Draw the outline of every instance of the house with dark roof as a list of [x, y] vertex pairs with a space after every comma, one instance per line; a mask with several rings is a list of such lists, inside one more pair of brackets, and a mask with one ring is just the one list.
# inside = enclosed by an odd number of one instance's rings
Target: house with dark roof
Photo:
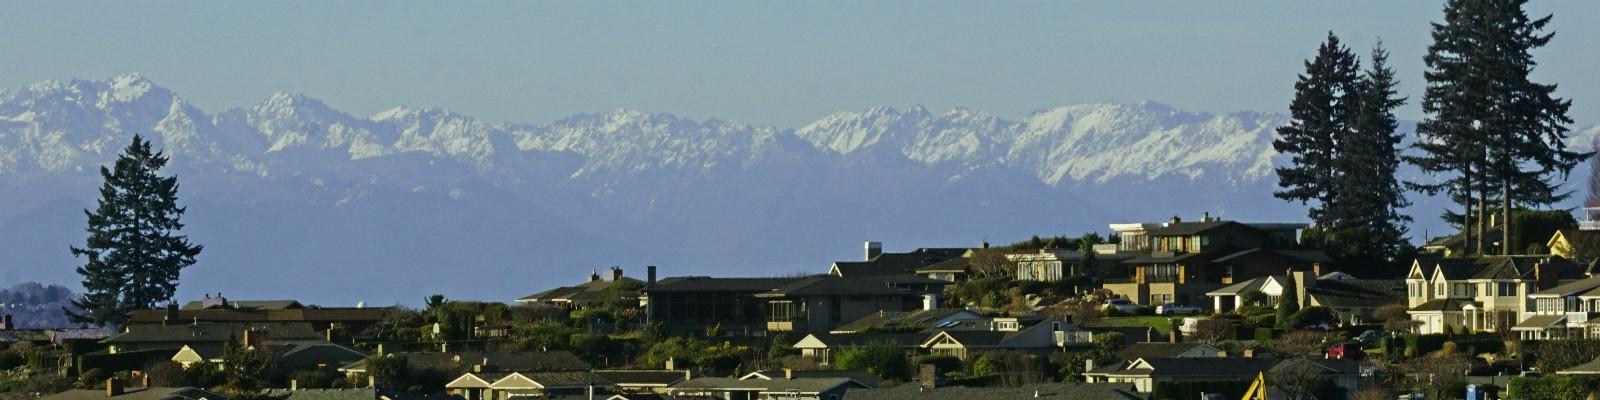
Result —
[[[540, 372], [590, 371], [591, 366], [568, 351], [492, 352], [463, 351], [461, 352], [419, 352], [386, 354], [385, 356], [405, 358], [408, 369], [413, 371], [430, 370], [441, 371], [451, 376], [478, 371], [517, 371]], [[337, 369], [353, 381], [362, 381], [369, 377], [366, 358], [343, 366]]]
[[844, 378], [852, 380], [856, 385], [866, 388], [876, 388], [882, 383], [879, 378], [864, 370], [810, 370], [782, 369], [780, 370], [762, 370], [750, 372], [738, 378], [742, 380], [749, 380], [753, 379], [768, 380], [803, 378]]
[[868, 241], [864, 243], [865, 253], [862, 261], [836, 261], [829, 269], [828, 275], [851, 278], [917, 274], [917, 269], [966, 255], [972, 248], [919, 248], [907, 253], [883, 253], [881, 242]]
[[920, 331], [936, 327], [948, 327], [960, 322], [984, 319], [982, 314], [968, 309], [960, 308], [935, 308], [907, 311], [891, 311], [883, 310], [868, 315], [833, 328], [829, 333], [844, 334], [867, 332], [893, 332]]
[[1102, 287], [1139, 304], [1151, 306], [1168, 303], [1188, 304], [1204, 307], [1205, 293], [1253, 278], [1282, 273], [1287, 270], [1305, 270], [1314, 268], [1331, 260], [1320, 251], [1298, 250], [1298, 231], [1305, 228], [1305, 224], [1279, 223], [1246, 223], [1218, 219], [1205, 215], [1198, 221], [1186, 222], [1176, 216], [1166, 223], [1113, 224], [1109, 226], [1122, 238], [1116, 249], [1117, 254], [1126, 256], [1124, 275], [1108, 277]]
[[823, 331], [871, 315], [886, 312], [903, 312], [917, 310], [932, 310], [938, 308], [938, 297], [948, 282], [911, 275], [890, 275], [859, 277], [843, 277], [825, 275], [804, 278], [765, 292], [753, 294], [757, 299], [764, 300], [767, 317], [766, 331]]
[[[643, 287], [644, 282], [636, 279], [624, 277], [621, 267], [613, 266], [606, 269], [603, 273], [591, 272], [584, 283], [576, 286], [560, 287], [521, 297], [515, 301], [519, 304], [546, 304], [560, 306], [573, 309], [591, 306], [601, 302], [608, 288], [618, 284], [624, 284]], [[624, 294], [624, 299], [637, 299], [639, 295], [635, 290]]]
[[1599, 376], [1600, 376], [1600, 358], [1596, 358], [1595, 360], [1566, 369], [1555, 372], [1560, 375]]
[[230, 300], [224, 297], [220, 292], [214, 298], [208, 292], [202, 300], [188, 301], [181, 309], [186, 310], [221, 309], [266, 310], [279, 310], [302, 309], [306, 306], [295, 300]]
[[1089, 347], [1093, 342], [1093, 332], [1064, 321], [1052, 320], [1024, 321], [1018, 318], [998, 317], [985, 321], [966, 321], [960, 325], [948, 328], [939, 328], [918, 345], [922, 352], [939, 355], [947, 355], [965, 359], [987, 351], [1013, 351], [1043, 355], [1067, 349]]
[[1565, 283], [1582, 279], [1588, 272], [1586, 267], [1559, 257], [1542, 256], [1488, 256], [1471, 259], [1416, 259], [1406, 277], [1408, 313], [1417, 324], [1417, 331], [1424, 334], [1443, 333], [1448, 329], [1476, 332], [1491, 332], [1502, 328], [1515, 326], [1534, 310], [1529, 296], [1541, 290], [1553, 288]]
[[920, 344], [932, 334], [918, 331], [901, 331], [897, 332], [867, 332], [840, 334], [819, 332], [809, 333], [793, 344], [793, 348], [800, 351], [802, 357], [816, 361], [820, 365], [830, 365], [834, 354], [841, 349], [853, 346], [861, 346], [878, 343], [892, 343], [908, 352], [915, 352], [920, 351]]
[[796, 377], [792, 376], [768, 379], [753, 378], [749, 379], [710, 377], [698, 377], [678, 383], [668, 389], [668, 396], [696, 398], [714, 398], [728, 400], [784, 399], [807, 400], [842, 400], [848, 390], [868, 388], [855, 380], [847, 377]]
[[1586, 264], [1600, 260], [1600, 229], [1561, 229], [1556, 231], [1546, 243], [1546, 247], [1551, 255], [1560, 257]]
[[1405, 286], [1401, 280], [1370, 280], [1356, 279], [1348, 274], [1334, 273], [1319, 275], [1317, 271], [1291, 271], [1286, 275], [1273, 275], [1255, 278], [1206, 293], [1212, 298], [1213, 310], [1220, 313], [1235, 309], [1242, 304], [1244, 296], [1253, 292], [1262, 293], [1268, 301], [1262, 306], [1273, 307], [1278, 303], [1288, 287], [1295, 287], [1296, 302], [1303, 307], [1322, 307], [1331, 310], [1341, 324], [1348, 325], [1365, 323], [1372, 320], [1372, 313], [1378, 307], [1390, 304], [1399, 304], [1405, 301]]
[[163, 309], [133, 310], [130, 314], [130, 325], [167, 325], [189, 323], [253, 324], [268, 323], [307, 323], [317, 331], [337, 330], [354, 334], [359, 333], [399, 311], [396, 307], [331, 307], [305, 306], [293, 301], [229, 301], [218, 297], [199, 301], [226, 302], [221, 305], [193, 308], [188, 307], [180, 308], [174, 303]]
[[982, 399], [1031, 399], [1066, 400], [1144, 400], [1146, 397], [1134, 391], [1132, 385], [1103, 383], [1045, 383], [1008, 387], [983, 387], [941, 386], [925, 387], [912, 383], [908, 383], [889, 388], [867, 389], [857, 389], [847, 392], [844, 400], [959, 400]]
[[1117, 352], [1117, 358], [1123, 360], [1131, 360], [1143, 358], [1210, 358], [1219, 357], [1224, 350], [1203, 343], [1187, 342], [1172, 343], [1168, 342], [1142, 342], [1125, 346]]
[[493, 372], [480, 370], [463, 374], [445, 385], [447, 393], [468, 400], [510, 400], [516, 398], [544, 398], [610, 392], [615, 386], [603, 377], [591, 371], [557, 371], [535, 372], [522, 371], [508, 372]]
[[108, 383], [106, 389], [99, 390], [83, 389], [75, 389], [38, 398], [44, 400], [228, 400], [227, 396], [195, 387], [143, 387], [125, 388], [121, 382], [113, 380], [114, 382]]
[[1563, 284], [1528, 295], [1533, 308], [1511, 329], [1527, 340], [1600, 338], [1600, 277], [1592, 277]]
[[611, 384], [615, 392], [626, 394], [645, 393], [664, 394], [669, 387], [685, 380], [692, 378], [690, 371], [686, 370], [595, 370], [594, 372], [599, 379]]
[[1165, 382], [1247, 382], [1276, 365], [1279, 360], [1268, 358], [1244, 357], [1221, 357], [1199, 358], [1142, 358], [1121, 362], [1090, 370], [1084, 373], [1085, 380], [1090, 383], [1132, 384], [1136, 392], [1147, 393], [1153, 391], [1156, 385]]
[[[671, 334], [693, 334], [706, 331], [708, 327], [717, 326], [727, 335], [752, 336], [766, 331], [769, 318], [768, 299], [755, 297], [757, 294], [768, 293], [805, 281], [810, 277], [738, 278], [715, 278], [702, 276], [664, 278], [658, 282], [648, 283], [644, 291], [644, 303], [648, 322], [660, 324], [663, 330]], [[794, 310], [794, 313], [773, 313], [770, 318], [776, 320], [792, 320], [801, 310]], [[792, 310], [786, 307], [779, 310], [786, 312]]]

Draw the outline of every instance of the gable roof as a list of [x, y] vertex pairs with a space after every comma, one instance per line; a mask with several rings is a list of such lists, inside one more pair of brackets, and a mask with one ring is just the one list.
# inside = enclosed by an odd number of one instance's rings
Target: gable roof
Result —
[[[123, 394], [108, 398], [112, 400], [228, 400], [227, 396], [202, 389], [191, 387], [172, 388], [168, 387], [150, 387], [148, 388], [127, 388]], [[75, 389], [52, 395], [44, 396], [41, 400], [107, 400], [106, 390]]]
[[873, 329], [900, 328], [908, 330], [919, 330], [932, 327], [935, 321], [966, 315], [973, 319], [982, 318], [979, 314], [971, 310], [956, 308], [946, 308], [929, 310], [923, 309], [911, 311], [880, 311], [842, 325], [833, 329], [832, 332], [858, 332]]
[[914, 383], [908, 383], [889, 388], [869, 389], [854, 389], [847, 392], [846, 400], [959, 400], [982, 399], [1025, 399], [1032, 398], [1062, 400], [1141, 400], [1145, 398], [1136, 392], [1132, 384], [1124, 383], [1054, 383], [1027, 385], [1012, 387], [970, 387], [948, 386], [924, 390]]
[[1259, 291], [1270, 281], [1284, 278], [1274, 275], [1254, 278], [1217, 289], [1206, 293], [1207, 296], [1241, 295], [1248, 292]]
[[1202, 343], [1185, 342], [1179, 343], [1155, 342], [1142, 342], [1129, 345], [1118, 351], [1116, 355], [1121, 360], [1132, 360], [1144, 358], [1174, 358], [1184, 353], [1199, 349], [1213, 356], [1222, 351], [1218, 348]]
[[594, 370], [595, 374], [606, 381], [622, 386], [655, 386], [666, 387], [686, 379], [686, 371], [668, 370]]
[[[568, 351], [524, 352], [495, 352], [465, 351], [463, 352], [428, 352], [396, 353], [391, 355], [406, 358], [408, 367], [413, 370], [428, 369], [440, 369], [455, 373], [465, 373], [476, 365], [485, 365], [501, 371], [588, 371], [591, 366]], [[364, 372], [366, 367], [366, 359], [344, 365], [339, 370], [343, 372]]]
[[884, 342], [890, 342], [902, 347], [915, 347], [924, 342], [932, 334], [916, 332], [872, 332], [841, 334], [825, 333], [810, 333], [794, 344], [798, 346], [813, 341], [818, 344], [831, 348], [835, 348]]
[[538, 293], [528, 295], [517, 299], [518, 302], [563, 301], [577, 302], [582, 301], [599, 301], [606, 289], [619, 282], [626, 282], [643, 284], [644, 282], [633, 278], [623, 277], [614, 281], [597, 280], [574, 286], [552, 288]]
[[1318, 279], [1314, 286], [1306, 289], [1307, 295], [1318, 305], [1325, 307], [1358, 308], [1377, 307], [1389, 304], [1401, 303], [1406, 295], [1404, 282], [1397, 280], [1361, 279]]
[[205, 301], [196, 300], [185, 303], [182, 309], [187, 310], [195, 310], [213, 308], [231, 308], [238, 309], [271, 310], [300, 309], [305, 307], [302, 304], [295, 300], [219, 300], [217, 304], [207, 307]]
[[1138, 359], [1130, 363], [1124, 370], [1139, 376], [1186, 378], [1190, 379], [1205, 378], [1226, 380], [1231, 379], [1249, 379], [1275, 365], [1279, 360], [1268, 358], [1242, 357], [1232, 357], [1228, 358], [1158, 358]]
[[1286, 371], [1297, 366], [1306, 365], [1313, 367], [1321, 371], [1325, 374], [1354, 375], [1359, 373], [1360, 365], [1355, 360], [1349, 359], [1307, 358], [1298, 358], [1283, 361], [1269, 369], [1268, 372], [1279, 372]]
[[[867, 371], [859, 370], [791, 370], [786, 373], [795, 378], [847, 378], [864, 387], [877, 387], [881, 384], [881, 380]], [[741, 380], [757, 379], [770, 380], [786, 379], [784, 370], [761, 370], [751, 372], [740, 377]]]
[[1468, 305], [1478, 308], [1482, 307], [1480, 303], [1466, 299], [1448, 298], [1442, 299], [1435, 299], [1422, 303], [1410, 309], [1413, 312], [1452, 312], [1461, 311]]
[[735, 378], [713, 377], [698, 377], [675, 384], [671, 386], [669, 393], [678, 393], [685, 392], [696, 393], [704, 391], [751, 391], [765, 393], [796, 391], [802, 393], [819, 393], [829, 391], [844, 386], [851, 386], [862, 387], [852, 379], [840, 377], [823, 377], [764, 380], [760, 379], [742, 380]]
[[1198, 234], [1224, 227], [1234, 227], [1252, 230], [1260, 230], [1249, 225], [1235, 221], [1225, 220], [1214, 220], [1210, 221], [1166, 223], [1161, 226], [1147, 229], [1146, 234], [1151, 237], [1191, 235]]
[[192, 343], [223, 342], [236, 338], [243, 338], [243, 331], [250, 330], [252, 335], [260, 335], [267, 342], [320, 341], [325, 337], [313, 329], [310, 323], [299, 322], [297, 323], [262, 323], [240, 324], [199, 323], [168, 325], [140, 324], [126, 326], [127, 332], [106, 338], [101, 342], [109, 344], [158, 343]]
[[1600, 276], [1596, 276], [1567, 283], [1531, 294], [1530, 297], [1557, 297], [1572, 296], [1598, 288], [1600, 288]]
[[1600, 358], [1596, 358], [1595, 360], [1566, 369], [1555, 372], [1561, 375], [1600, 375]]
[[647, 287], [644, 291], [651, 293], [699, 292], [767, 292], [808, 279], [813, 277], [746, 278], [715, 278], [704, 276], [669, 277], [659, 281], [654, 285]]
[[959, 258], [970, 249], [966, 248], [920, 248], [907, 253], [883, 253], [867, 261], [836, 261], [830, 269], [829, 274], [837, 276], [850, 277], [862, 277], [913, 274], [918, 268], [931, 265], [954, 258]]
[[916, 268], [914, 271], [918, 273], [949, 272], [968, 272], [971, 266], [971, 259], [964, 257], [956, 257], [928, 265]]

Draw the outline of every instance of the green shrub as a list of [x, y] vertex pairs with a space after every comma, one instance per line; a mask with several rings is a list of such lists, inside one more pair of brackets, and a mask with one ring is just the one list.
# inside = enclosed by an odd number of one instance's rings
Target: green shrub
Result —
[[26, 360], [22, 355], [11, 351], [0, 351], [0, 370], [7, 370], [21, 366], [25, 364]]
[[1535, 377], [1515, 377], [1510, 379], [1504, 398], [1519, 398], [1531, 400], [1551, 400], [1582, 399], [1591, 394], [1596, 392], [1600, 385], [1600, 379], [1588, 377], [1569, 376]]
[[1256, 327], [1254, 333], [1254, 339], [1258, 342], [1264, 342], [1272, 340], [1273, 336], [1273, 329], [1266, 327]]

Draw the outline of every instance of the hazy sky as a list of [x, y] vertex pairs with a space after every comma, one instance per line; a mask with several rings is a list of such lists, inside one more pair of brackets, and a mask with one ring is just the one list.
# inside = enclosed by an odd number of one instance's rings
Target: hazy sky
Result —
[[[1086, 102], [1156, 100], [1199, 112], [1284, 111], [1295, 75], [1329, 29], [1337, 32], [1363, 54], [1380, 37], [1389, 45], [1406, 94], [1420, 98], [1422, 62], [1430, 22], [1440, 19], [1440, 1], [791, 2], [630, 2], [622, 3], [396, 2], [0, 3], [0, 86], [7, 89], [46, 79], [102, 78], [139, 71], [209, 112], [254, 104], [276, 91], [300, 92], [320, 98], [336, 108], [364, 116], [397, 105], [433, 105], [495, 121], [545, 122], [571, 114], [626, 108], [794, 127], [833, 111], [920, 104], [939, 110], [963, 106], [1014, 118], [1040, 108]], [[1573, 116], [1583, 124], [1600, 123], [1600, 1], [1542, 1], [1532, 6], [1535, 13], [1556, 13], [1557, 40], [1537, 54], [1539, 80], [1561, 83], [1561, 95], [1574, 99]], [[1419, 118], [1414, 100], [1401, 117]]]

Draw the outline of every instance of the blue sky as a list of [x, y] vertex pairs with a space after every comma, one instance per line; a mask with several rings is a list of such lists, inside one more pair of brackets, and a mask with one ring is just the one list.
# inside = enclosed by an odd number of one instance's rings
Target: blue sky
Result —
[[[1206, 2], [1182, 1], [1054, 2], [492, 2], [20, 3], [4, 1], [0, 11], [0, 87], [11, 88], [46, 79], [103, 78], [138, 71], [211, 112], [253, 104], [280, 90], [317, 96], [338, 109], [364, 115], [399, 105], [433, 105], [495, 121], [545, 122], [571, 114], [626, 108], [794, 127], [834, 111], [921, 104], [936, 110], [967, 106], [1012, 118], [1045, 107], [1089, 102], [1155, 100], [1198, 112], [1283, 111], [1300, 64], [1331, 29], [1363, 53], [1380, 37], [1389, 45], [1406, 94], [1418, 99], [1429, 22], [1439, 19], [1441, 2], [1343, 1]], [[1562, 96], [1574, 99], [1573, 117], [1581, 124], [1600, 123], [1600, 42], [1600, 1], [1543, 1], [1531, 6], [1534, 13], [1555, 13], [1556, 42], [1537, 53], [1539, 80], [1560, 83]], [[1414, 100], [1401, 117], [1421, 117]]]

